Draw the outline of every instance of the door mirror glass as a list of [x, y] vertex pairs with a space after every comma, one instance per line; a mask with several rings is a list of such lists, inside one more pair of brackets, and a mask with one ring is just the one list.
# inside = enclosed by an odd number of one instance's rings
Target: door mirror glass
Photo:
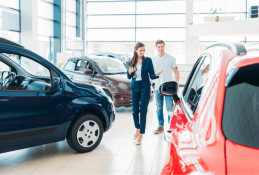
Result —
[[59, 91], [60, 87], [60, 78], [58, 77], [53, 77], [53, 90], [55, 91]]
[[162, 84], [159, 88], [159, 93], [160, 93], [165, 96], [173, 96], [177, 94], [178, 86], [177, 82], [173, 81], [169, 82], [167, 82]]
[[178, 85], [177, 82], [173, 81], [169, 82], [167, 82], [162, 84], [159, 88], [159, 93], [160, 93], [165, 96], [171, 96], [176, 104], [177, 101], [178, 103], [179, 98], [177, 94], [178, 89]]
[[9, 75], [9, 71], [3, 71], [1, 77], [2, 81], [3, 80]]

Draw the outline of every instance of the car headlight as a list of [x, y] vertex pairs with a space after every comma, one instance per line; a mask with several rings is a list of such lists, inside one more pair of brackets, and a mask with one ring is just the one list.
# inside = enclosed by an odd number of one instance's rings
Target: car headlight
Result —
[[118, 86], [121, 90], [127, 90], [128, 89], [128, 85], [124, 83], [119, 83]]
[[97, 92], [102, 95], [106, 97], [107, 98], [109, 102], [113, 104], [113, 103], [112, 99], [108, 96], [106, 94], [103, 89], [99, 86], [94, 86]]
[[106, 96], [106, 95], [103, 89], [99, 86], [94, 86], [97, 92], [102, 95]]

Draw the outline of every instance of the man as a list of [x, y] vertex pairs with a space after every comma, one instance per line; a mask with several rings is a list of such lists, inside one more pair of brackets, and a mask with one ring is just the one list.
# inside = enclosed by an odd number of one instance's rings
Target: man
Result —
[[[163, 75], [162, 73], [159, 78], [155, 80], [155, 94], [157, 109], [157, 114], [159, 126], [158, 127], [153, 133], [158, 134], [164, 132], [164, 117], [163, 112], [164, 96], [160, 94], [158, 90], [159, 90], [160, 85], [164, 83], [169, 81], [173, 81], [173, 73], [175, 74], [175, 78], [179, 86], [179, 72], [178, 68], [176, 64], [176, 61], [174, 57], [170, 55], [165, 53], [165, 42], [162, 40], [157, 40], [155, 44], [158, 54], [157, 56], [156, 56], [152, 59], [155, 71], [164, 69], [164, 71]], [[166, 105], [167, 112], [173, 108], [173, 98], [171, 97], [165, 97]], [[168, 116], [168, 123], [170, 120], [170, 116]]]

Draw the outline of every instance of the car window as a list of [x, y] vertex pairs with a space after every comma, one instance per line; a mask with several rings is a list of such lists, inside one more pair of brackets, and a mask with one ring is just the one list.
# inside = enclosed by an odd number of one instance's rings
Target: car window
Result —
[[86, 69], [90, 69], [88, 68], [89, 64], [88, 66], [88, 61], [83, 60], [79, 60], [77, 63], [75, 70], [76, 71], [84, 73]]
[[21, 56], [20, 59], [20, 65], [19, 63], [20, 67], [21, 67], [26, 71], [32, 75], [36, 76], [45, 77], [50, 77], [50, 73], [49, 69], [48, 69], [44, 66], [33, 60], [32, 59]]
[[[11, 76], [16, 78], [14, 79], [10, 78], [6, 80], [8, 80], [4, 85], [3, 82], [0, 89], [2, 90], [23, 91], [50, 91], [52, 86], [51, 85], [51, 76], [50, 71], [48, 68], [41, 64], [28, 57], [12, 54], [8, 54], [2, 53], [4, 54], [6, 59], [10, 59], [14, 61], [17, 65], [16, 69], [17, 67], [18, 69], [18, 66], [26, 72], [28, 73], [28, 75], [24, 74], [20, 75], [18, 71], [13, 73], [17, 73], [16, 76]], [[10, 68], [9, 69], [9, 71], [12, 71]], [[2, 67], [1, 65], [1, 69], [2, 71]], [[12, 68], [13, 69], [15, 69], [15, 68], [16, 67]]]
[[10, 67], [1, 61], [0, 62], [0, 77], [2, 77], [2, 72], [5, 71], [10, 71]]
[[233, 75], [226, 85], [223, 113], [222, 126], [223, 132], [226, 138], [236, 143], [247, 146], [255, 148], [259, 148], [259, 82], [259, 71], [259, 64], [255, 64], [237, 69], [231, 71]]
[[22, 56], [14, 54], [1, 53], [4, 55], [15, 62], [24, 70], [28, 73], [34, 76], [46, 77], [50, 77], [50, 71], [46, 67], [39, 63], [35, 61], [30, 58], [29, 58]]
[[74, 60], [69, 60], [66, 65], [65, 64], [64, 70], [70, 71], [74, 71], [75, 69], [76, 64]]
[[195, 72], [198, 67], [200, 63], [200, 61], [204, 60], [203, 59], [203, 56], [201, 56], [196, 62], [193, 67], [191, 71], [185, 84], [185, 86], [182, 93], [185, 98], [187, 91], [189, 87], [189, 85], [191, 82], [193, 75], [194, 77]]
[[203, 88], [207, 81], [211, 63], [211, 57], [209, 56], [204, 56], [203, 60], [199, 63], [199, 65], [196, 70], [193, 76], [189, 85], [188, 90], [185, 97], [185, 102], [186, 102], [193, 113], [194, 114], [199, 104], [200, 99], [203, 89]]
[[19, 56], [14, 54], [2, 53], [4, 55], [11, 59], [18, 64], [20, 63], [19, 58]]

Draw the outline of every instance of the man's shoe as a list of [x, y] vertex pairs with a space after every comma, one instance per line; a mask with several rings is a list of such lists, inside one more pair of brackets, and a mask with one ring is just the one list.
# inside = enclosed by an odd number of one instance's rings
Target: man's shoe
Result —
[[153, 132], [156, 134], [163, 133], [164, 131], [164, 127], [162, 126], [163, 127], [159, 127]]

